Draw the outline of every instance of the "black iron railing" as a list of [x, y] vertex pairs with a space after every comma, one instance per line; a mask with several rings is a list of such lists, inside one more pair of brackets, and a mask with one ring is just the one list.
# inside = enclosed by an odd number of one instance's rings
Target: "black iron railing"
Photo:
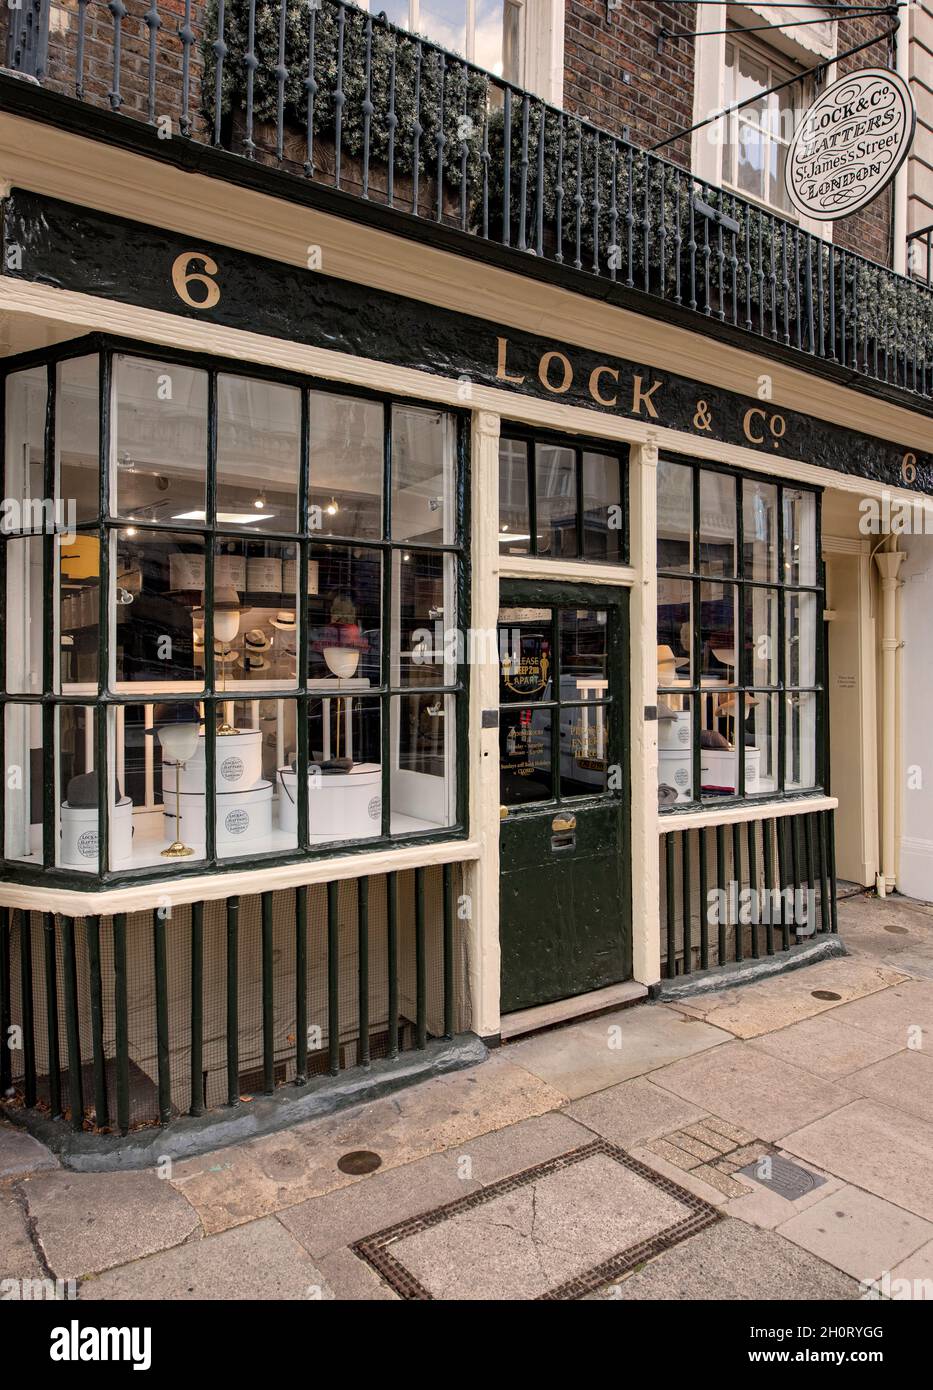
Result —
[[678, 830], [674, 823], [661, 839], [661, 893], [662, 975], [669, 980], [713, 968], [774, 956], [838, 931], [834, 847], [834, 812], [825, 811]]
[[933, 394], [933, 294], [928, 286], [827, 243], [790, 222], [492, 76], [459, 57], [340, 0], [210, 0], [204, 8], [184, 0], [63, 0], [40, 80], [47, 88], [152, 126], [160, 136], [208, 144], [509, 250], [618, 287], [619, 297], [657, 314], [659, 301], [676, 307], [682, 320], [723, 325], [878, 382], [926, 396]]
[[73, 917], [0, 907], [0, 1096], [6, 1104], [84, 1131], [121, 1133], [226, 1105], [241, 1106], [284, 1085], [300, 1088], [408, 1051], [423, 1051], [432, 1039], [451, 1038], [469, 1026], [464, 944], [456, 909], [460, 868], [449, 864], [291, 889], [105, 917]]

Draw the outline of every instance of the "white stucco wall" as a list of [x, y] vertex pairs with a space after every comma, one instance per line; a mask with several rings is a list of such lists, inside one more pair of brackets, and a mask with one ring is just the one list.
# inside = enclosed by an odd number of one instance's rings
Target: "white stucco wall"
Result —
[[904, 537], [900, 545], [907, 555], [900, 574], [903, 580], [901, 622], [901, 741], [903, 770], [898, 889], [908, 896], [933, 901], [933, 535]]

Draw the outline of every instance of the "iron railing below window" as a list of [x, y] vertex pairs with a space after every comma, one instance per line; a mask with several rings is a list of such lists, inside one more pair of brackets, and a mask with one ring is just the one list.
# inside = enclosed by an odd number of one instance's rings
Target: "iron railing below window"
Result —
[[834, 812], [820, 811], [678, 830], [674, 824], [664, 835], [661, 856], [661, 893], [662, 975], [669, 980], [714, 968], [779, 955], [816, 938], [838, 932], [834, 848]]
[[159, 136], [201, 142], [507, 249], [510, 259], [532, 256], [620, 288], [628, 297], [676, 305], [684, 316], [717, 324], [848, 370], [855, 375], [927, 397], [933, 393], [933, 293], [929, 287], [810, 234], [793, 223], [546, 102], [344, 0], [212, 0], [202, 9], [185, 0], [75, 0], [60, 10], [50, 41], [44, 87], [150, 125]]
[[424, 1050], [431, 1038], [450, 1038], [469, 1027], [465, 944], [456, 909], [460, 867], [447, 864], [284, 890], [109, 917], [67, 917], [0, 907], [0, 1093], [7, 1102], [83, 1131], [121, 1134], [188, 1114], [196, 1117], [221, 1105], [241, 1106], [286, 1084], [293, 1088], [411, 1050]]

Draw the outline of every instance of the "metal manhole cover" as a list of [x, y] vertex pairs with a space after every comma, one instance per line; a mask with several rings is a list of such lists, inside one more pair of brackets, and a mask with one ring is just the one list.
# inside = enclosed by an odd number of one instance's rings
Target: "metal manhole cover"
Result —
[[826, 1182], [826, 1179], [811, 1172], [778, 1155], [766, 1156], [739, 1170], [740, 1174], [750, 1178], [789, 1201], [795, 1201]]
[[894, 924], [887, 924], [883, 927], [885, 931], [892, 934], [909, 934], [909, 930], [902, 926]]
[[370, 1151], [352, 1151], [342, 1156], [337, 1163], [338, 1169], [342, 1172], [353, 1175], [363, 1175], [371, 1173], [381, 1166], [382, 1159], [377, 1153]]
[[840, 1001], [843, 996], [833, 991], [820, 989], [811, 991], [811, 996], [819, 1000], [832, 1001]]

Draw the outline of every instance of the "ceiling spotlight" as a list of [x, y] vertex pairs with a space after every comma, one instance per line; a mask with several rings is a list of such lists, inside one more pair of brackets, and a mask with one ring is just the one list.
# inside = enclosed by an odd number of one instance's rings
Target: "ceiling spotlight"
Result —
[[338, 513], [339, 509], [336, 499], [332, 497], [330, 502], [325, 509], [327, 515], [334, 516]]
[[254, 508], [258, 510], [263, 510], [266, 505], [264, 494], [261, 493], [257, 495], [254, 501]]

